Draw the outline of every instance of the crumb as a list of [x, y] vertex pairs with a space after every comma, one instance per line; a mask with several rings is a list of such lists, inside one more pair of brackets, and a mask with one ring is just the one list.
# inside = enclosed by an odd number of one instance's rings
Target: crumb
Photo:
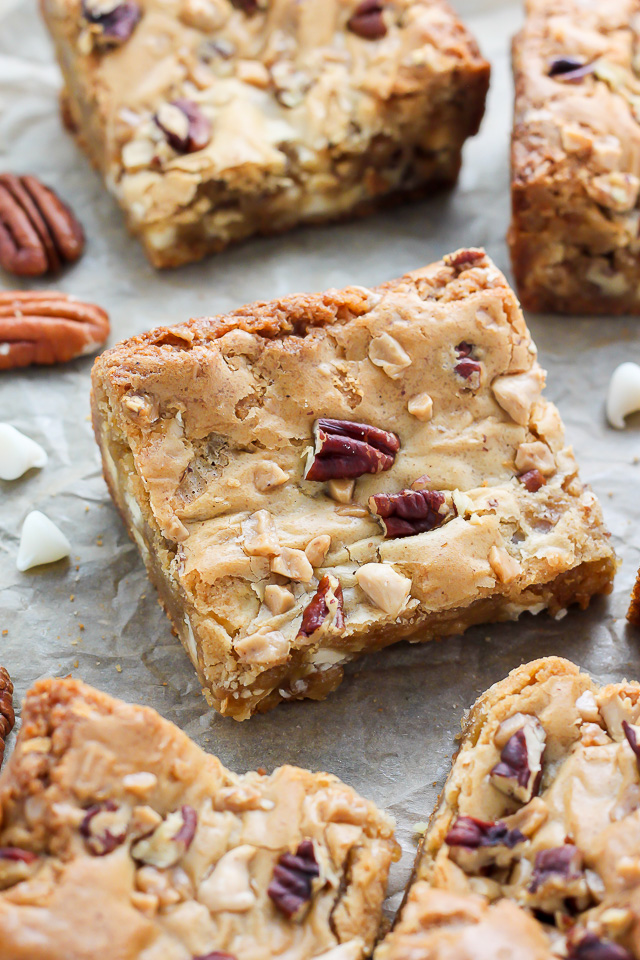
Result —
[[85, 512], [89, 512], [89, 508], [90, 509], [88, 505], [86, 506], [85, 507]]
[[4, 636], [8, 635], [8, 629], [3, 629], [2, 632], [2, 636]]
[[420, 836], [424, 834], [428, 826], [427, 822], [418, 822], [413, 825], [412, 830], [413, 833]]
[[122, 668], [120, 664], [119, 663], [115, 665], [115, 667], [117, 672], [120, 673], [122, 672]]
[[103, 541], [101, 537], [98, 537], [96, 540], [96, 545], [100, 547], [103, 546]]
[[76, 669], [78, 669], [79, 665], [79, 663], [78, 659], [76, 659], [73, 664], [73, 668]]
[[75, 600], [75, 595], [73, 594], [72, 593], [69, 597], [69, 601], [72, 602]]
[[84, 630], [85, 629], [85, 625], [83, 623], [79, 623], [78, 626], [80, 630]]

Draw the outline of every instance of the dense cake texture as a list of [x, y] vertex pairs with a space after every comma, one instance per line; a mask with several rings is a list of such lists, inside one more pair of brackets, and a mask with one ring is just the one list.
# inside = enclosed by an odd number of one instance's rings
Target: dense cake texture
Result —
[[397, 851], [391, 820], [335, 777], [286, 766], [267, 774], [234, 775], [151, 709], [121, 703], [75, 680], [40, 680], [26, 697], [18, 743], [0, 778], [0, 957], [4, 960], [94, 960], [104, 957], [132, 960], [266, 960], [279, 956], [298, 960], [361, 960], [370, 950], [378, 931], [389, 866]]
[[369, 210], [392, 195], [415, 194], [457, 180], [464, 140], [477, 132], [484, 110], [490, 70], [472, 37], [443, 0], [119, 0], [42, 0], [44, 15], [55, 42], [66, 85], [65, 117], [125, 212], [130, 229], [140, 237], [154, 266], [168, 267], [194, 260], [251, 234], [279, 232], [303, 222], [319, 222]]
[[[390, 944], [376, 955], [376, 960], [410, 960], [402, 945], [429, 933], [439, 911], [445, 925], [458, 912], [468, 926], [478, 925], [477, 948], [461, 955], [472, 960], [501, 954], [483, 952], [481, 929], [496, 927], [496, 917], [505, 910], [522, 929], [518, 937], [523, 960], [547, 955], [578, 960], [632, 960], [640, 955], [640, 683], [626, 681], [599, 686], [573, 664], [557, 657], [526, 664], [489, 689], [477, 702], [464, 722], [461, 746], [417, 858], [414, 879]], [[524, 913], [516, 920], [515, 905]], [[468, 944], [476, 937], [470, 930]]]
[[640, 313], [640, 241], [639, 237], [640, 143], [640, 61], [639, 57], [640, 3], [635, 0], [528, 0], [526, 25], [513, 44], [516, 99], [512, 154], [512, 186], [513, 216], [509, 240], [520, 298], [527, 309], [568, 313]]
[[412, 634], [418, 641], [460, 632], [472, 624], [550, 609], [554, 615], [609, 589], [615, 562], [595, 496], [582, 485], [556, 409], [541, 396], [544, 375], [515, 297], [503, 277], [482, 251], [464, 250], [428, 267], [373, 289], [359, 287], [250, 305], [226, 317], [205, 318], [151, 332], [116, 346], [97, 360], [93, 374], [93, 418], [107, 482], [213, 706], [240, 720], [283, 699], [324, 696], [341, 682], [344, 664], [361, 652], [376, 649]]

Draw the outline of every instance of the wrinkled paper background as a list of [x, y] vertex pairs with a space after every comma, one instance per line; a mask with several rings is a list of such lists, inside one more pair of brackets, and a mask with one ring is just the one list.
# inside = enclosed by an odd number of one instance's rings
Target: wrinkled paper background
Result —
[[[414, 824], [427, 819], [448, 771], [461, 715], [481, 691], [525, 660], [554, 653], [571, 657], [603, 681], [640, 676], [640, 635], [623, 620], [640, 556], [640, 416], [631, 419], [623, 433], [606, 426], [603, 409], [610, 373], [623, 360], [640, 358], [640, 319], [571, 319], [531, 316], [527, 317], [548, 374], [548, 394], [559, 406], [586, 478], [600, 496], [622, 565], [612, 597], [595, 601], [587, 613], [573, 611], [560, 621], [526, 615], [521, 622], [474, 628], [463, 638], [416, 646], [404, 643], [350, 665], [345, 683], [327, 701], [289, 704], [242, 724], [215, 715], [205, 705], [192, 667], [159, 607], [139, 557], [107, 495], [89, 421], [90, 359], [57, 368], [0, 374], [0, 416], [47, 448], [50, 465], [12, 483], [0, 481], [0, 659], [15, 679], [17, 704], [33, 681], [42, 676], [72, 674], [118, 697], [151, 705], [236, 771], [288, 762], [335, 773], [396, 816], [404, 856], [393, 872], [390, 907], [397, 905], [415, 850]], [[456, 191], [350, 224], [303, 230], [275, 239], [256, 240], [198, 265], [160, 274], [151, 269], [137, 243], [128, 237], [115, 204], [61, 125], [56, 107], [60, 76], [34, 0], [0, 0], [0, 170], [35, 173], [71, 203], [87, 230], [86, 256], [56, 283], [59, 288], [105, 306], [112, 316], [112, 342], [157, 325], [225, 311], [248, 301], [354, 283], [373, 284], [425, 264], [460, 246], [484, 245], [501, 268], [509, 271], [504, 237], [508, 220], [508, 144], [512, 93], [508, 59], [510, 38], [520, 21], [520, 5], [506, 0], [454, 0], [494, 66], [489, 106], [480, 136], [468, 144], [462, 176]], [[73, 544], [72, 560], [21, 575], [15, 566], [21, 524], [28, 510], [39, 508], [61, 526]], [[0, 288], [15, 288], [16, 281], [0, 273]], [[19, 285], [34, 289], [52, 284], [30, 282]]]

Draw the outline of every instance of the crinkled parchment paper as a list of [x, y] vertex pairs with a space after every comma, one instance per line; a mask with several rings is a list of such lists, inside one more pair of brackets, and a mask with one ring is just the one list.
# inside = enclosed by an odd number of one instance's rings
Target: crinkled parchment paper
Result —
[[[151, 705], [236, 771], [288, 762], [335, 773], [395, 815], [405, 855], [393, 874], [391, 906], [397, 903], [416, 848], [411, 828], [427, 818], [446, 776], [461, 715], [481, 691], [526, 659], [556, 653], [573, 658], [602, 681], [640, 676], [640, 633], [625, 624], [624, 615], [640, 554], [640, 415], [621, 433], [606, 426], [603, 406], [610, 373], [624, 359], [640, 359], [640, 320], [527, 317], [549, 376], [548, 393], [560, 408], [585, 477], [599, 494], [622, 563], [613, 596], [557, 621], [544, 616], [470, 630], [464, 638], [415, 646], [404, 643], [350, 665], [344, 684], [327, 701], [289, 704], [242, 724], [216, 716], [205, 705], [192, 667], [159, 607], [138, 554], [108, 498], [89, 421], [89, 359], [57, 369], [0, 374], [0, 417], [43, 444], [50, 456], [49, 466], [12, 483], [0, 482], [0, 659], [15, 678], [18, 701], [37, 677], [72, 674], [118, 697]], [[356, 222], [252, 242], [198, 265], [160, 274], [149, 267], [138, 244], [127, 236], [117, 207], [59, 122], [57, 99], [60, 77], [34, 0], [0, 0], [0, 170], [35, 173], [70, 201], [87, 230], [86, 256], [57, 282], [59, 288], [103, 305], [112, 314], [113, 341], [157, 325], [228, 310], [248, 301], [354, 283], [373, 284], [425, 264], [458, 247], [483, 244], [501, 268], [509, 270], [504, 237], [508, 220], [508, 145], [512, 92], [508, 61], [510, 38], [520, 21], [519, 3], [497, 0], [456, 0], [494, 67], [489, 107], [480, 136], [468, 145], [461, 182], [454, 192]], [[72, 560], [22, 575], [15, 566], [20, 527], [28, 510], [40, 508], [65, 531], [73, 546]], [[14, 287], [14, 280], [0, 274], [0, 288]]]

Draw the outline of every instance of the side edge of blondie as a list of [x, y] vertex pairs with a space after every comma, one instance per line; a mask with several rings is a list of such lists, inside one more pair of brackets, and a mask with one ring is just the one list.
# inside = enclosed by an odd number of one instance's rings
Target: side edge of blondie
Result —
[[513, 43], [513, 63], [516, 92], [512, 153], [512, 220], [509, 234], [512, 262], [521, 301], [527, 309], [563, 313], [639, 313], [640, 295], [637, 280], [640, 251], [638, 235], [638, 202], [640, 186], [640, 117], [637, 106], [640, 87], [633, 58], [636, 45], [633, 23], [639, 11], [637, 0], [625, 0], [615, 4], [602, 0], [585, 5], [575, 0], [528, 0], [526, 24]]
[[27, 695], [17, 747], [0, 777], [0, 926], [3, 958], [29, 956], [30, 960], [87, 960], [108, 954], [127, 960], [183, 960], [208, 956], [270, 960], [273, 946], [297, 960], [320, 956], [337, 960], [363, 960], [377, 937], [390, 862], [397, 856], [391, 820], [333, 776], [285, 766], [270, 774], [234, 775], [153, 710], [117, 701], [73, 679], [39, 681]]

